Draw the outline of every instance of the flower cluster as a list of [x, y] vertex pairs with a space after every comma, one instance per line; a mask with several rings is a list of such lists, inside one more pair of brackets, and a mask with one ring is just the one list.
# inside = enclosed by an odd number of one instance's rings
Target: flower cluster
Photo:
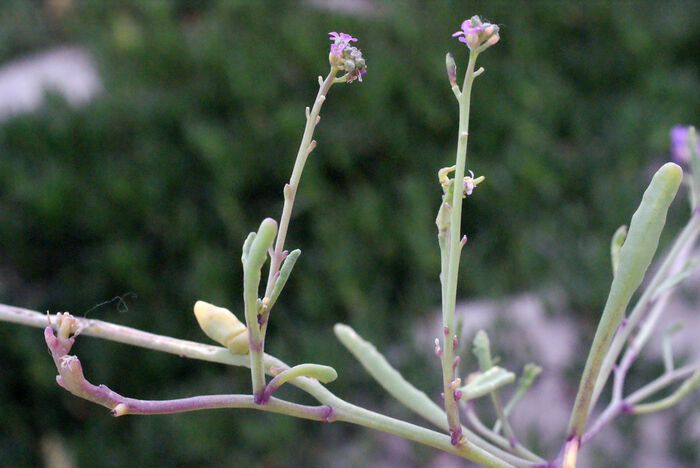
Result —
[[346, 33], [329, 32], [329, 38], [332, 43], [330, 47], [329, 61], [332, 66], [347, 73], [342, 77], [349, 83], [355, 80], [362, 81], [362, 76], [366, 71], [366, 64], [360, 49], [350, 45], [350, 42], [355, 42], [359, 40]]
[[500, 39], [498, 26], [490, 23], [483, 22], [479, 16], [476, 15], [462, 23], [460, 31], [455, 32], [452, 36], [457, 37], [459, 41], [466, 43], [470, 50], [478, 49], [481, 51], [497, 43]]

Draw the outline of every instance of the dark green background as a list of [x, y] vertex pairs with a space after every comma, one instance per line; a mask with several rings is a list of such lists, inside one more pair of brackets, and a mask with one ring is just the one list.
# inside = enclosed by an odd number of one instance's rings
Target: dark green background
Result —
[[[369, 67], [364, 82], [332, 87], [315, 136], [319, 144], [311, 156], [301, 184], [287, 246], [304, 251], [271, 321], [267, 350], [290, 363], [313, 361], [336, 366], [341, 376], [330, 388], [351, 400], [410, 419], [406, 412], [392, 406], [332, 337], [332, 324], [342, 320], [385, 350], [410, 338], [415, 320], [437, 313], [439, 302], [439, 258], [434, 221], [441, 193], [435, 173], [455, 159], [457, 107], [444, 72], [444, 52], [452, 51], [462, 72], [466, 63], [466, 47], [449, 36], [475, 12], [501, 25], [502, 41], [479, 59], [486, 72], [477, 80], [473, 96], [468, 167], [488, 179], [467, 201], [463, 227], [469, 237], [459, 287], [460, 298], [497, 297], [525, 290], [564, 292], [566, 312], [578, 314], [592, 329], [610, 283], [608, 244], [611, 233], [629, 218], [653, 170], [667, 160], [668, 129], [676, 123], [693, 123], [699, 109], [700, 4], [696, 2], [482, 2], [376, 1], [377, 11], [353, 13], [313, 7], [307, 2], [221, 1], [76, 1], [61, 15], [40, 1], [7, 0], [0, 3], [0, 63], [55, 45], [83, 45], [95, 58], [105, 90], [84, 107], [74, 109], [54, 94], [41, 109], [0, 123], [0, 302], [39, 310], [70, 311], [80, 316], [97, 304], [128, 292], [126, 312], [114, 304], [93, 310], [88, 316], [182, 338], [206, 341], [190, 311], [196, 298], [241, 310], [240, 243], [264, 216], [280, 217], [283, 185], [289, 177], [304, 123], [303, 107], [311, 104], [317, 90], [316, 75], [327, 73], [328, 31], [345, 31], [357, 36]], [[59, 433], [80, 466], [318, 466], [327, 462], [328, 452], [355, 443], [369, 459], [382, 455], [385, 439], [354, 427], [311, 423], [248, 411], [203, 412], [171, 416], [111, 418], [104, 409], [77, 399], [59, 388], [39, 330], [0, 323], [0, 467], [40, 465], [39, 440]], [[130, 396], [157, 399], [205, 393], [249, 391], [247, 372], [84, 338], [75, 347], [89, 378]], [[433, 396], [439, 391], [436, 366], [426, 350], [403, 349], [403, 371]], [[669, 218], [672, 232], [686, 215], [687, 203], [680, 201]], [[432, 452], [416, 446], [415, 465]]]

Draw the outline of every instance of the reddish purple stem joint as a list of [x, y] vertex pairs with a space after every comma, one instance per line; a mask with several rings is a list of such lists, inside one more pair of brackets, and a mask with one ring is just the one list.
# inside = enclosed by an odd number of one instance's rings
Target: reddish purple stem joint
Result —
[[454, 446], [458, 446], [463, 444], [465, 440], [464, 436], [462, 432], [461, 428], [455, 429], [450, 429], [451, 440], [451, 444]]

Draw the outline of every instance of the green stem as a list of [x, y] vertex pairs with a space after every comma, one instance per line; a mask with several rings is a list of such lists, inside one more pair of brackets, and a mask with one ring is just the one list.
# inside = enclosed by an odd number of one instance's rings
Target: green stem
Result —
[[[269, 301], [279, 274], [281, 263], [285, 258], [284, 245], [299, 182], [308, 156], [315, 147], [315, 143], [312, 139], [313, 133], [319, 120], [319, 114], [327, 93], [334, 82], [338, 69], [333, 66], [325, 80], [320, 83], [320, 87], [312, 109], [307, 111], [307, 120], [289, 183], [284, 186], [284, 205], [277, 233], [274, 251], [271, 255], [271, 261], [266, 288], [265, 297]], [[265, 381], [264, 373], [262, 368], [264, 344], [270, 309], [274, 302], [270, 302], [267, 307], [260, 311], [260, 318], [253, 323], [247, 318], [251, 309], [257, 307], [257, 284], [254, 298], [248, 297], [254, 301], [246, 301], [246, 314], [251, 340], [250, 356], [252, 364], [251, 371], [254, 393], [262, 404]]]
[[458, 99], [460, 112], [459, 117], [458, 142], [454, 178], [454, 187], [451, 205], [450, 221], [448, 241], [449, 253], [447, 272], [447, 285], [443, 305], [444, 346], [442, 352], [442, 364], [445, 410], [450, 431], [454, 434], [458, 434], [461, 430], [458, 404], [455, 400], [452, 385], [454, 379], [453, 364], [453, 351], [452, 336], [455, 331], [455, 314], [457, 282], [461, 249], [460, 241], [462, 201], [463, 193], [462, 186], [465, 172], [469, 123], [470, 99], [474, 75], [475, 62], [478, 54], [472, 50], [470, 55], [461, 95]]
[[315, 147], [315, 143], [312, 139], [322, 106], [326, 99], [326, 95], [333, 84], [338, 69], [332, 66], [329, 74], [321, 84], [312, 108], [307, 114], [307, 119], [302, 140], [300, 144], [291, 176], [289, 181], [284, 188], [284, 203], [277, 237], [268, 277], [265, 296], [270, 296], [275, 285], [277, 273], [284, 258], [284, 245], [299, 182], [308, 156]]
[[502, 403], [499, 395], [497, 391], [493, 391], [495, 392], [491, 392], [491, 399], [499, 421], [503, 427], [504, 433], [508, 439], [510, 444], [513, 448], [519, 445], [518, 441], [503, 409]]
[[335, 397], [330, 399], [322, 398], [322, 402], [332, 407], [334, 411], [334, 417], [339, 420], [386, 432], [417, 442], [424, 444], [467, 459], [486, 467], [511, 467], [516, 466], [502, 460], [483, 449], [467, 442], [459, 445], [453, 445], [449, 436], [402, 421], [379, 414], [354, 405]]

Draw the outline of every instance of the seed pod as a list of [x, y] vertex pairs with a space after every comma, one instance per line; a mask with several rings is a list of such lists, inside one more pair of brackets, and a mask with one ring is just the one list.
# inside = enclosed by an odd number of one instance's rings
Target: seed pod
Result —
[[208, 337], [226, 347], [234, 354], [247, 354], [249, 348], [248, 331], [245, 325], [239, 321], [237, 317], [226, 308], [218, 307], [203, 301], [197, 301], [194, 306], [194, 314], [201, 328]]

